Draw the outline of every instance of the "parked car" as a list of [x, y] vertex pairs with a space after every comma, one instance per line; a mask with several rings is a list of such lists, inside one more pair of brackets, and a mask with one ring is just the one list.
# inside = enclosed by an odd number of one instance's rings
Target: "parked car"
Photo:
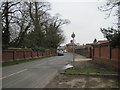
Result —
[[64, 50], [64, 53], [67, 53], [67, 50]]
[[64, 51], [61, 49], [57, 50], [58, 57], [59, 56], [64, 56]]

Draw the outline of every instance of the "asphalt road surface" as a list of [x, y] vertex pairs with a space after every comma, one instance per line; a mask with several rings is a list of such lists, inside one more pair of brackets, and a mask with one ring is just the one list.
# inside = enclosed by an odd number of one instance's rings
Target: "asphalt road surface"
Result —
[[59, 69], [60, 70], [64, 68], [65, 64], [71, 61], [72, 61], [72, 54], [68, 53], [64, 53], [66, 54], [63, 56], [57, 56], [44, 59], [30, 62], [25, 63], [11, 66], [6, 67], [2, 68], [2, 78], [1, 76], [0, 80], [2, 80], [2, 88], [44, 88], [57, 73]]

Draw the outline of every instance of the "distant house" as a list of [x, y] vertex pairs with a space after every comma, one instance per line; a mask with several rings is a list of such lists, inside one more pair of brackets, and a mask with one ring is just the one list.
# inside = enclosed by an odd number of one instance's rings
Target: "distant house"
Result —
[[97, 44], [101, 44], [109, 42], [108, 40], [101, 40], [97, 42]]
[[73, 44], [76, 49], [77, 47], [77, 45], [71, 41], [70, 43], [66, 44], [66, 49], [68, 52], [72, 52], [73, 48]]
[[83, 43], [83, 48], [85, 48], [92, 47], [93, 43], [88, 43], [84, 45]]

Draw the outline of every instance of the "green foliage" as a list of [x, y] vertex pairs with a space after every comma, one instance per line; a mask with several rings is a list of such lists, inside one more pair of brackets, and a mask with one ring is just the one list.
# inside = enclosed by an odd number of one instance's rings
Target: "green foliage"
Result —
[[9, 46], [5, 44], [2, 44], [2, 49], [8, 49]]
[[95, 38], [93, 42], [93, 44], [96, 44], [97, 43], [97, 39]]
[[100, 69], [97, 68], [93, 66], [87, 66], [89, 67], [79, 68], [71, 68], [64, 71], [65, 73], [70, 74], [74, 74], [87, 73], [100, 73]]
[[117, 47], [120, 48], [120, 31], [112, 28], [104, 29], [106, 28], [101, 28], [101, 32], [102, 32], [105, 38], [107, 38], [107, 40], [111, 43], [109, 44], [113, 47]]
[[111, 37], [111, 40], [110, 44], [113, 48], [114, 47], [120, 48], [120, 32], [116, 33], [112, 36], [114, 37]]
[[32, 48], [33, 51], [45, 51], [45, 48], [41, 47], [39, 48], [35, 47], [37, 48]]

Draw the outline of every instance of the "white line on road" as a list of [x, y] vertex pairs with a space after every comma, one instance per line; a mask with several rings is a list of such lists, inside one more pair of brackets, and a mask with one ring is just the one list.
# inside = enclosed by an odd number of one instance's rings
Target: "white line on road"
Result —
[[25, 71], [28, 69], [24, 69], [15, 73], [13, 73], [7, 76], [5, 76], [1, 78], [0, 77], [0, 81], [1, 79], [5, 79], [6, 78], [14, 75]]

